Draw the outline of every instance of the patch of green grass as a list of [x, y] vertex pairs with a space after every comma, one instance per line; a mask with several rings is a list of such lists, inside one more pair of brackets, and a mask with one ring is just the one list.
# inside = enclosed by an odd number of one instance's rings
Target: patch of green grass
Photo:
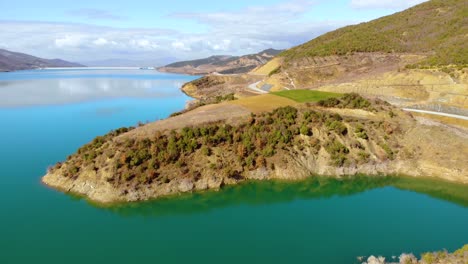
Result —
[[275, 92], [271, 93], [273, 94], [294, 100], [294, 101], [302, 103], [309, 102], [317, 102], [321, 100], [332, 98], [334, 98], [342, 96], [342, 94], [326, 92], [321, 91], [309, 90], [286, 90], [284, 91]]

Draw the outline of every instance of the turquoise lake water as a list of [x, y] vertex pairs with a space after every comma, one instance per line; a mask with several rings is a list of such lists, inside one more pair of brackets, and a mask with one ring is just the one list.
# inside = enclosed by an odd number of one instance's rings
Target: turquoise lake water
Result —
[[82, 145], [112, 129], [167, 117], [170, 113], [182, 109], [189, 98], [179, 91], [180, 85], [196, 77], [173, 75], [141, 70], [45, 70], [0, 73], [0, 263], [288, 263], [357, 263], [356, 257], [374, 254], [389, 257], [410, 251], [417, 253], [442, 249], [455, 250], [468, 242], [468, 187], [429, 180], [386, 178], [373, 179], [364, 177], [351, 180], [336, 180], [316, 178], [297, 183], [271, 182], [256, 182], [226, 188], [221, 191], [167, 198], [156, 201], [105, 208], [96, 207], [82, 199], [61, 193], [43, 186], [40, 181], [48, 166], [64, 159]]

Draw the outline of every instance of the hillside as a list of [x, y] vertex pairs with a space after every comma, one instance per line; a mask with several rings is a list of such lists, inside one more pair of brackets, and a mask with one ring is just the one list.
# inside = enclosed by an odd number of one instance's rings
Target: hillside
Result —
[[268, 49], [258, 53], [242, 56], [227, 56], [229, 55], [212, 56], [207, 58], [189, 61], [183, 61], [170, 64], [160, 68], [158, 70], [163, 72], [178, 73], [200, 75], [210, 74], [215, 72], [223, 74], [231, 74], [246, 73], [264, 64], [282, 51], [272, 49]]
[[0, 49], [0, 71], [11, 71], [32, 69], [48, 67], [83, 67], [83, 65], [66, 61], [59, 59], [45, 59], [32, 56], [27, 54], [8, 51], [9, 50]]
[[413, 53], [427, 53], [428, 57], [421, 64], [434, 65], [444, 65], [451, 64], [468, 65], [468, 17], [468, 5], [466, 0], [432, 0], [395, 14], [357, 25], [349, 26], [327, 33], [304, 44], [286, 51], [279, 55], [288, 61], [292, 61], [306, 57], [342, 55], [358, 52]]
[[458, 0], [441, 1], [432, 0], [395, 14], [357, 25], [349, 26], [327, 33], [299, 46], [286, 50], [264, 65], [253, 70], [249, 76], [255, 76], [258, 80], [241, 83], [239, 78], [211, 75], [184, 85], [183, 90], [188, 94], [196, 98], [203, 98], [233, 93], [242, 97], [252, 84], [257, 88], [268, 87], [270, 92], [299, 89], [308, 89], [341, 93], [357, 93], [367, 96], [378, 97], [399, 107], [435, 111], [468, 116], [468, 21], [468, 11], [466, 1]]

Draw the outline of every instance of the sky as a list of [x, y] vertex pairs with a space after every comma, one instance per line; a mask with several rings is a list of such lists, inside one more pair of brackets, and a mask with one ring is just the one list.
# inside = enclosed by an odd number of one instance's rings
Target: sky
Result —
[[400, 11], [426, 0], [240, 0], [233, 1], [181, 0], [137, 0], [129, 1], [107, 0], [82, 0], [78, 1], [64, 0], [0, 0], [0, 48], [26, 53], [45, 58], [59, 58], [79, 62], [113, 59], [146, 60], [180, 60], [200, 58], [213, 55], [241, 55], [255, 53], [268, 48], [286, 49], [305, 42], [334, 29], [347, 25], [364, 22]]

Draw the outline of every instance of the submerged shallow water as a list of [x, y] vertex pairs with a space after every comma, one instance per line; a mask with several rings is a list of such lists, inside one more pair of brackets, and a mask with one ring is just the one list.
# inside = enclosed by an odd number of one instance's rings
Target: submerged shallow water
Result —
[[95, 137], [118, 127], [134, 125], [139, 121], [153, 121], [183, 108], [188, 98], [178, 90], [181, 84], [194, 78], [189, 76], [162, 74], [151, 71], [85, 70], [48, 70], [0, 74], [0, 181], [0, 263], [239, 263], [355, 263], [358, 256], [377, 254], [389, 257], [410, 251], [415, 253], [444, 249], [453, 250], [468, 242], [468, 194], [466, 186], [423, 179], [361, 177], [347, 180], [316, 178], [294, 183], [276, 182], [254, 182], [226, 188], [219, 192], [198, 193], [161, 199], [156, 201], [103, 208], [95, 206], [82, 199], [48, 189], [39, 182], [49, 165], [61, 160]]

